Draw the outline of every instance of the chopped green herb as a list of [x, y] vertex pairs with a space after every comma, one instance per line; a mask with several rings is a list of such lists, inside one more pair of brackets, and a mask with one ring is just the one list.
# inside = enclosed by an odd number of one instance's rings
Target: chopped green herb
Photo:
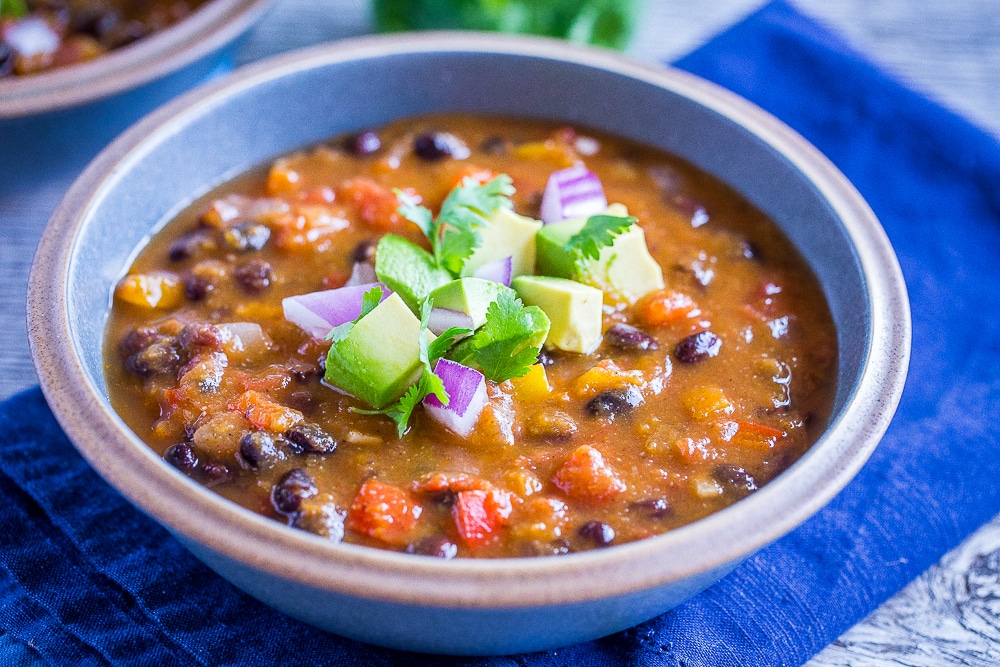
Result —
[[19, 18], [27, 15], [28, 9], [24, 0], [0, 0], [0, 17], [6, 17]]
[[512, 290], [504, 290], [487, 308], [486, 323], [470, 338], [457, 345], [452, 356], [456, 362], [479, 368], [489, 380], [499, 382], [527, 374], [531, 366], [537, 362], [541, 342], [550, 324], [548, 319], [539, 308], [525, 306]]
[[381, 286], [376, 286], [366, 291], [362, 298], [362, 303], [360, 315], [355, 320], [341, 324], [331, 330], [325, 337], [326, 340], [336, 343], [345, 339], [356, 324], [359, 321], [378, 306], [382, 300], [383, 292]]
[[567, 243], [567, 248], [576, 254], [578, 264], [586, 259], [599, 260], [602, 248], [613, 245], [615, 238], [637, 222], [637, 218], [632, 216], [624, 217], [605, 215], [594, 215], [589, 218], [579, 232], [570, 238]]
[[444, 200], [436, 221], [429, 209], [418, 204], [415, 198], [399, 190], [394, 191], [400, 202], [398, 212], [421, 229], [431, 242], [433, 255], [436, 265], [458, 275], [467, 259], [481, 243], [480, 228], [489, 224], [488, 218], [499, 209], [512, 207], [510, 196], [515, 192], [511, 180], [506, 174], [501, 174], [483, 185], [468, 176]]

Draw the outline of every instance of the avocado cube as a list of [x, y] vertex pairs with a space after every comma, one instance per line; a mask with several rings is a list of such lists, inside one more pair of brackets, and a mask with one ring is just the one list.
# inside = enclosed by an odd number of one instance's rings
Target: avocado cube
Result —
[[602, 310], [603, 294], [599, 289], [567, 279], [547, 276], [521, 276], [513, 280], [512, 285], [526, 305], [539, 307], [552, 322], [544, 345], [566, 351], [588, 354], [597, 348], [602, 338], [603, 314]]
[[485, 264], [512, 256], [512, 276], [529, 275], [534, 273], [536, 257], [536, 235], [543, 225], [541, 221], [520, 215], [509, 209], [504, 208], [497, 211], [489, 220], [490, 224], [479, 229], [482, 239], [480, 245], [466, 261], [461, 272], [461, 276], [471, 276], [474, 272]]
[[[575, 255], [567, 249], [567, 242], [586, 225], [586, 218], [575, 218], [543, 226], [537, 236], [537, 261], [539, 273], [559, 277], [568, 278], [601, 289], [611, 301], [632, 304], [650, 292], [665, 288], [661, 268], [651, 256], [646, 245], [644, 231], [637, 225], [633, 225], [626, 231], [615, 238], [613, 244], [602, 249], [598, 259], [586, 259], [578, 264]], [[627, 216], [627, 209], [620, 204], [613, 204], [605, 211], [606, 215]]]
[[432, 254], [408, 240], [397, 235], [387, 234], [380, 239], [376, 247], [375, 268], [377, 278], [392, 291], [400, 296], [413, 313], [419, 312], [420, 306], [433, 289], [453, 280], [451, 273], [445, 269], [436, 266]]
[[333, 343], [328, 354], [324, 379], [327, 383], [377, 408], [381, 408], [397, 399], [419, 378], [421, 371], [418, 340], [420, 322], [396, 292], [357, 322], [343, 339]]
[[443, 308], [466, 313], [472, 317], [474, 329], [478, 328], [486, 322], [486, 312], [489, 306], [502, 291], [511, 289], [503, 285], [492, 281], [471, 277], [465, 277], [453, 281], [439, 287], [429, 294], [435, 308]]

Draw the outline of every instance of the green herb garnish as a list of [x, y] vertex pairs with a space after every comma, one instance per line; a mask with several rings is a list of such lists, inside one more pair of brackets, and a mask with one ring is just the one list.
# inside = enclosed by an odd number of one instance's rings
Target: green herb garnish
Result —
[[483, 185], [468, 176], [450, 193], [443, 203], [437, 219], [433, 218], [431, 211], [417, 203], [416, 199], [400, 190], [394, 191], [400, 203], [398, 213], [418, 226], [431, 242], [433, 255], [437, 267], [446, 269], [456, 275], [481, 242], [481, 236], [478, 229], [489, 224], [488, 218], [499, 209], [512, 207], [510, 198], [514, 191], [511, 179], [505, 174], [501, 174]]
[[5, 17], [20, 18], [28, 14], [28, 9], [24, 0], [0, 0], [0, 17]]
[[624, 217], [605, 215], [594, 215], [589, 218], [579, 232], [569, 239], [566, 246], [570, 251], [576, 254], [578, 266], [588, 259], [596, 260], [600, 258], [600, 253], [603, 248], [612, 245], [616, 237], [625, 231], [639, 220], [635, 217], [630, 216]]
[[541, 345], [551, 323], [541, 310], [536, 307], [525, 307], [512, 290], [504, 290], [487, 308], [486, 323], [468, 339], [457, 346], [453, 358], [456, 362], [480, 369], [487, 379], [497, 382], [524, 376], [537, 361]]

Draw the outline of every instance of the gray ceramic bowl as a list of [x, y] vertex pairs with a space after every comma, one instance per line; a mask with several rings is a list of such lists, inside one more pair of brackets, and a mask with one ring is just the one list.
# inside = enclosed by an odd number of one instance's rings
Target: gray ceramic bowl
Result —
[[[682, 72], [638, 65], [612, 54], [535, 39], [442, 34], [362, 39], [311, 49], [254, 66], [173, 102], [129, 130], [95, 160], [69, 191], [46, 230], [32, 272], [28, 309], [33, 355], [50, 405], [78, 449], [113, 486], [166, 527], [197, 556], [243, 590], [286, 613], [334, 632], [382, 645], [428, 652], [494, 654], [549, 648], [605, 635], [658, 615], [721, 578], [744, 558], [793, 529], [830, 500], [862, 466], [886, 429], [902, 390], [910, 343], [908, 303], [896, 258], [878, 221], [850, 184], [822, 155], [777, 120], [726, 91]], [[615, 133], [677, 153], [733, 185], [774, 218], [799, 247], [821, 279], [837, 325], [840, 351], [835, 410], [828, 431], [800, 461], [757, 493], [727, 509], [681, 529], [637, 543], [556, 558], [443, 561], [325, 541], [239, 508], [170, 468], [128, 430], [111, 409], [105, 393], [101, 344], [112, 287], [146, 237], [192, 198], [245, 169], [312, 142], [407, 115], [438, 111], [465, 111], [557, 119]]]
[[0, 79], [0, 120], [34, 115], [82, 105], [113, 96], [163, 78], [196, 64], [217, 54], [247, 30], [267, 9], [274, 0], [212, 0], [181, 22], [124, 48], [113, 51], [91, 61], [26, 77]]

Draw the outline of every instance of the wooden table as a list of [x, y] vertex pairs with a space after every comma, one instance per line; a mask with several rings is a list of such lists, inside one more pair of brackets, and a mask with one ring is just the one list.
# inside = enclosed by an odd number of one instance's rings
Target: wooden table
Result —
[[[909, 84], [1000, 137], [1000, 114], [996, 114], [1000, 92], [1000, 10], [997, 0], [952, 0], [945, 2], [913, 0], [793, 0], [800, 9], [840, 30], [854, 45]], [[951, 665], [1000, 666], [1000, 520], [999, 516], [811, 661], [809, 667], [905, 665], [911, 667]], [[28, 352], [24, 322], [25, 286], [32, 254], [45, 221], [73, 177], [73, 173], [60, 173], [29, 183], [0, 184], [0, 308], [0, 399], [36, 383]], [[363, 33], [370, 28], [365, 0], [279, 0], [269, 18], [252, 33], [237, 54], [239, 64], [300, 46]], [[637, 59], [659, 63], [682, 55], [764, 3], [760, 0], [715, 0], [710, 3], [689, 3], [682, 0], [647, 0], [647, 14], [629, 52]]]

